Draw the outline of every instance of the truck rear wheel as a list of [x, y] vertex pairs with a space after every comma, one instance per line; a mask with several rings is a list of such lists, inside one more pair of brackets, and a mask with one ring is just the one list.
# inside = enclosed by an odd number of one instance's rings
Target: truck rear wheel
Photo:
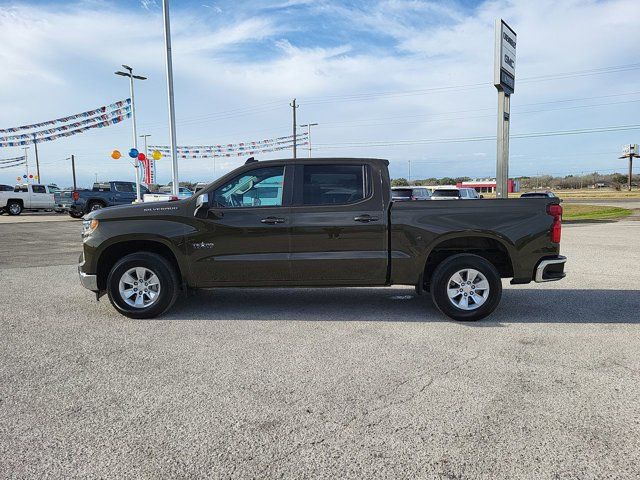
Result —
[[90, 202], [88, 206], [88, 211], [91, 212], [97, 210], [99, 210], [105, 207], [103, 203], [99, 202]]
[[21, 212], [22, 214], [23, 209], [22, 204], [18, 201], [9, 201], [6, 207], [6, 210], [9, 215], [15, 216], [20, 215]]
[[70, 211], [69, 210], [69, 215], [73, 218], [77, 219], [82, 218], [84, 214], [82, 212]]
[[494, 265], [484, 258], [474, 254], [458, 254], [447, 258], [440, 263], [434, 272], [431, 281], [431, 295], [434, 303], [440, 311], [454, 320], [465, 321], [473, 321], [481, 319], [492, 313], [500, 302], [502, 291], [502, 284], [500, 275]]
[[107, 279], [107, 291], [110, 301], [116, 310], [129, 318], [144, 319], [157, 317], [169, 309], [175, 302], [177, 298], [179, 281], [178, 276], [173, 266], [163, 257], [153, 253], [139, 252], [125, 256], [112, 267]]

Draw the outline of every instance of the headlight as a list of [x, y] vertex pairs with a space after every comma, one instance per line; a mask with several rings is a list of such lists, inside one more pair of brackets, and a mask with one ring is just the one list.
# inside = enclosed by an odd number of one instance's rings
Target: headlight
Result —
[[83, 227], [82, 234], [83, 236], [87, 236], [94, 232], [97, 228], [100, 222], [96, 219], [92, 219], [90, 220], [83, 220]]

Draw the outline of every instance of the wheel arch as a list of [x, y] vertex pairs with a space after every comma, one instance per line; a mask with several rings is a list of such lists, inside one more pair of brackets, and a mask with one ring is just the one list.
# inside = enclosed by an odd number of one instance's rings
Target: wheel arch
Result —
[[110, 271], [117, 261], [129, 254], [143, 252], [154, 253], [163, 257], [172, 265], [180, 279], [184, 281], [184, 272], [173, 249], [168, 245], [158, 240], [137, 239], [115, 242], [106, 247], [100, 254], [97, 261], [96, 268], [98, 288], [105, 291], [108, 276]]
[[477, 233], [477, 234], [461, 236], [459, 235], [453, 235], [442, 238], [430, 248], [425, 258], [424, 263], [423, 276], [424, 288], [428, 290], [433, 273], [438, 265], [445, 259], [458, 254], [465, 253], [474, 254], [484, 258], [495, 266], [502, 278], [509, 278], [514, 276], [514, 270], [512, 252], [512, 247], [502, 239], [495, 236]]

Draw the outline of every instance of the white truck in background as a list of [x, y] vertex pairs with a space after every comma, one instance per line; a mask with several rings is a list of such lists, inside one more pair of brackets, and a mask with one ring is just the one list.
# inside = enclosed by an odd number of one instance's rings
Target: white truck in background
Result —
[[36, 184], [15, 185], [14, 191], [0, 191], [0, 213], [7, 213], [10, 215], [18, 215], [26, 210], [32, 211], [43, 210], [53, 210], [55, 206], [54, 192], [50, 191], [48, 186]]

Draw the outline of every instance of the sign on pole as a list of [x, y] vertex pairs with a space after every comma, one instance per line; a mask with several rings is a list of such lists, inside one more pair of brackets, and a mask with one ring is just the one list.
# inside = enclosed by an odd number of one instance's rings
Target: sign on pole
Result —
[[510, 97], [515, 88], [516, 46], [517, 38], [516, 33], [501, 19], [496, 19], [495, 24], [494, 67], [494, 84], [498, 91], [497, 153], [496, 174], [496, 198], [508, 198], [509, 137], [510, 117]]

